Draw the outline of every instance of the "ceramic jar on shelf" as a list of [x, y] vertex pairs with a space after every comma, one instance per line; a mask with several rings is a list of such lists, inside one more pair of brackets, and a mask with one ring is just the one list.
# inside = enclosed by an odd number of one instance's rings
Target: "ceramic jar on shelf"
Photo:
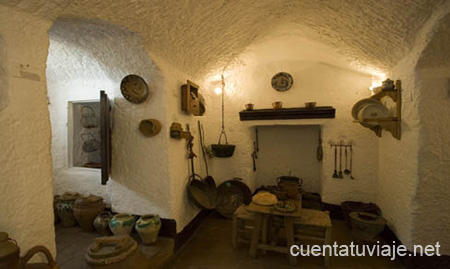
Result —
[[128, 214], [120, 213], [122, 214], [117, 214], [113, 217], [109, 223], [109, 226], [114, 235], [118, 236], [119, 235], [129, 235], [133, 229], [133, 228], [135, 224], [135, 220], [133, 216]]
[[94, 221], [94, 227], [99, 234], [106, 236], [111, 234], [111, 231], [109, 227], [109, 223], [113, 217], [113, 215], [111, 212], [107, 211], [103, 211], [98, 215]]
[[145, 215], [141, 216], [139, 220], [136, 222], [136, 226], [135, 227], [141, 239], [144, 244], [149, 244], [154, 243], [157, 239], [159, 231], [161, 227], [161, 221], [158, 215], [153, 215], [149, 214], [151, 215]]
[[104, 210], [105, 206], [102, 197], [91, 195], [92, 196], [77, 199], [74, 204], [74, 216], [83, 231], [88, 232], [92, 232], [94, 229], [93, 223], [98, 214]]
[[81, 195], [77, 193], [73, 193], [67, 192], [60, 196], [56, 203], [56, 208], [57, 214], [61, 222], [61, 225], [65, 227], [72, 227], [77, 225], [77, 222], [74, 216], [73, 207], [74, 209], [74, 204], [77, 199], [81, 197]]

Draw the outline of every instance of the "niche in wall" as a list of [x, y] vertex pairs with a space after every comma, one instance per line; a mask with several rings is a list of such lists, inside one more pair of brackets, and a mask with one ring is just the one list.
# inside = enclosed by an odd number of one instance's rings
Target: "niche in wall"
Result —
[[101, 157], [100, 118], [100, 101], [70, 101], [68, 104], [69, 109], [68, 118], [68, 137], [69, 145], [68, 149], [70, 166], [75, 167], [97, 168], [101, 168]]
[[259, 148], [257, 164], [257, 186], [264, 185], [275, 185], [278, 176], [285, 176], [290, 175], [300, 177], [303, 181], [303, 188], [309, 192], [319, 192], [320, 182], [320, 165], [316, 157], [320, 125], [306, 125], [304, 126], [258, 126], [258, 142]]

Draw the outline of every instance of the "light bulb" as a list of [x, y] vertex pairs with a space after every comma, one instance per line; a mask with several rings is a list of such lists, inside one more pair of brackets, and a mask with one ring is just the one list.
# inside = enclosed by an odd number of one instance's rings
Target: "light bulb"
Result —
[[220, 94], [222, 93], [222, 89], [220, 87], [216, 87], [214, 90], [215, 94], [219, 95]]

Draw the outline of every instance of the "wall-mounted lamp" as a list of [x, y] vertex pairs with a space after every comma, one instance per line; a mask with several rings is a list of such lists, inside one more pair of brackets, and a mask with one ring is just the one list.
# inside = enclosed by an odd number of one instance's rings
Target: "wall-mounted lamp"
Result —
[[372, 95], [376, 94], [381, 91], [382, 81], [386, 79], [385, 78], [386, 76], [384, 74], [380, 76], [372, 76], [372, 84], [369, 88], [370, 91]]
[[223, 92], [222, 91], [221, 87], [216, 87], [214, 90], [215, 94], [219, 95]]

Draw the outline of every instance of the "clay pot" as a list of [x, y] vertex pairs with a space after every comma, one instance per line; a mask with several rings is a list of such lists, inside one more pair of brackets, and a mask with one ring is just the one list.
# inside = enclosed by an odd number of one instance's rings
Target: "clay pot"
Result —
[[380, 216], [364, 212], [359, 212], [355, 211], [350, 213], [349, 215], [351, 219], [352, 227], [352, 235], [356, 238], [371, 242], [372, 241], [376, 241], [376, 236], [383, 231], [386, 224], [386, 220]]
[[15, 269], [19, 268], [20, 250], [16, 242], [9, 238], [8, 234], [4, 232], [0, 232], [0, 269]]
[[74, 216], [83, 231], [88, 232], [93, 232], [94, 228], [93, 224], [95, 219], [105, 208], [102, 197], [92, 195], [85, 198], [80, 198], [75, 201], [74, 206]]
[[103, 211], [98, 215], [94, 221], [94, 227], [98, 233], [99, 233], [106, 236], [111, 234], [111, 231], [109, 227], [109, 223], [113, 217], [113, 215], [111, 212], [107, 211]]
[[149, 244], [154, 243], [157, 239], [159, 231], [161, 227], [161, 223], [160, 219], [158, 215], [144, 215], [140, 217], [140, 218], [136, 223], [135, 227], [141, 239], [144, 244]]
[[[20, 264], [19, 268], [24, 269], [58, 269], [58, 267], [56, 263], [49, 250], [44, 246], [35, 246], [29, 250], [23, 258], [21, 258]], [[38, 253], [42, 255], [42, 254], [46, 256], [47, 262], [45, 263], [29, 263], [30, 260]]]
[[77, 193], [64, 193], [58, 200], [56, 203], [57, 214], [59, 218], [61, 221], [61, 225], [65, 227], [72, 227], [77, 225], [77, 222], [74, 216], [73, 210], [74, 204], [76, 200], [82, 196]]
[[54, 223], [55, 225], [59, 223], [60, 221], [57, 211], [57, 203], [60, 198], [60, 196], [59, 195], [55, 195], [54, 198], [53, 202], [54, 216]]
[[286, 195], [287, 199], [300, 199], [299, 195], [301, 192], [301, 187], [302, 181], [301, 179], [297, 177], [286, 176], [282, 176], [277, 179], [278, 181], [278, 186]]
[[96, 268], [101, 269], [124, 269], [122, 268], [143, 269], [154, 268], [148, 258], [144, 254], [139, 251], [137, 242], [133, 240], [130, 236], [126, 235], [127, 236], [122, 236], [100, 237], [95, 239], [95, 241], [88, 249], [85, 256], [86, 268], [92, 269]]
[[272, 103], [273, 109], [282, 109], [282, 102], [278, 101], [276, 102], [274, 102]]
[[133, 229], [135, 222], [135, 221], [134, 217], [128, 214], [117, 214], [116, 213], [109, 223], [109, 226], [114, 235], [118, 236], [119, 235], [129, 235]]

